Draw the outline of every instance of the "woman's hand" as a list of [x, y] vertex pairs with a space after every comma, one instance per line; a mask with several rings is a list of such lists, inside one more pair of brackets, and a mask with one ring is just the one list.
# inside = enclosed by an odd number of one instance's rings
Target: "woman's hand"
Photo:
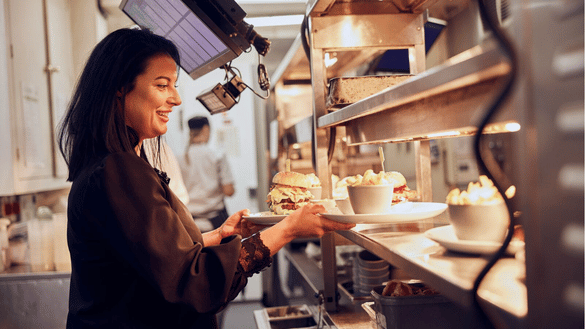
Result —
[[246, 237], [258, 231], [260, 228], [242, 217], [250, 215], [250, 211], [247, 209], [243, 209], [233, 214], [218, 228], [212, 231], [203, 234], [204, 242], [204, 246], [219, 245], [222, 239], [235, 234], [239, 234], [243, 237]]
[[291, 235], [293, 239], [301, 237], [321, 237], [326, 233], [338, 230], [347, 230], [355, 227], [355, 224], [343, 223], [330, 220], [318, 214], [321, 213], [325, 213], [327, 209], [322, 205], [309, 203], [288, 216], [283, 220], [283, 224], [286, 224], [286, 232]]
[[219, 229], [218, 229], [222, 239], [231, 235], [236, 234], [240, 235], [244, 238], [249, 236], [253, 234], [266, 227], [265, 225], [258, 225], [251, 222], [243, 218], [243, 216], [249, 216], [251, 212], [247, 209], [243, 209], [235, 213], [229, 217]]
[[318, 204], [308, 204], [294, 212], [275, 225], [269, 228], [261, 233], [261, 238], [264, 243], [270, 250], [272, 256], [285, 245], [296, 238], [303, 237], [321, 237], [326, 233], [338, 230], [347, 230], [355, 227], [355, 224], [335, 222], [319, 215], [319, 213], [325, 213], [325, 207]]
[[224, 222], [220, 228], [218, 228], [218, 232], [221, 238], [222, 239], [231, 235], [236, 234], [242, 234], [242, 230], [246, 230], [246, 220], [241, 217], [250, 215], [249, 209], [244, 209], [235, 213], [228, 217], [228, 219]]

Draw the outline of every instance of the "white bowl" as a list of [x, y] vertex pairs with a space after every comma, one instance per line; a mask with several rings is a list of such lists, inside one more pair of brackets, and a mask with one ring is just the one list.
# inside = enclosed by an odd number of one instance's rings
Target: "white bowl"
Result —
[[393, 184], [387, 185], [368, 185], [348, 186], [348, 192], [350, 203], [355, 214], [381, 214], [390, 213], [391, 211], [393, 192]]
[[346, 199], [335, 199], [337, 206], [341, 212], [345, 215], [352, 215], [354, 214], [349, 198], [344, 198]]
[[467, 240], [486, 241], [503, 242], [509, 225], [509, 214], [506, 206], [504, 202], [488, 205], [448, 205], [449, 216], [449, 220], [453, 227], [457, 238], [461, 240]]
[[314, 196], [314, 200], [320, 200], [322, 197], [322, 187], [310, 187], [312, 188], [308, 188], [309, 192]]

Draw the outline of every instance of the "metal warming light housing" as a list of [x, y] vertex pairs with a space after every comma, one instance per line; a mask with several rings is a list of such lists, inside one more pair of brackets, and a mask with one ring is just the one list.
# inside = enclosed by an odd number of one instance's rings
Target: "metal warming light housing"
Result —
[[196, 99], [201, 102], [212, 115], [215, 114], [227, 111], [233, 107], [234, 105], [238, 103], [238, 98], [241, 93], [246, 87], [240, 77], [236, 75], [229, 81], [223, 85], [219, 84], [219, 83], [210, 89], [197, 96]]

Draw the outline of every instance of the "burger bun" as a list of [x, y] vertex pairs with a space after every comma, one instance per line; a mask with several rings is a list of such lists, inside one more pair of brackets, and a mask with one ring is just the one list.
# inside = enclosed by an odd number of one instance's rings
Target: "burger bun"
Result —
[[282, 171], [284, 172], [279, 172], [274, 176], [272, 181], [274, 184], [278, 184], [291, 186], [305, 188], [310, 188], [312, 185], [311, 180], [305, 175], [300, 173], [294, 172], [286, 172]]

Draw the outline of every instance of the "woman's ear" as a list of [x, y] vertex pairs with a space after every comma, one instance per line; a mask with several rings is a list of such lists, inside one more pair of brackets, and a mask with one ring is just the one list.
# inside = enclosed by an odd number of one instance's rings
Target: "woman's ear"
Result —
[[116, 93], [116, 97], [119, 99], [121, 99], [123, 94], [122, 95], [122, 91], [117, 91]]

